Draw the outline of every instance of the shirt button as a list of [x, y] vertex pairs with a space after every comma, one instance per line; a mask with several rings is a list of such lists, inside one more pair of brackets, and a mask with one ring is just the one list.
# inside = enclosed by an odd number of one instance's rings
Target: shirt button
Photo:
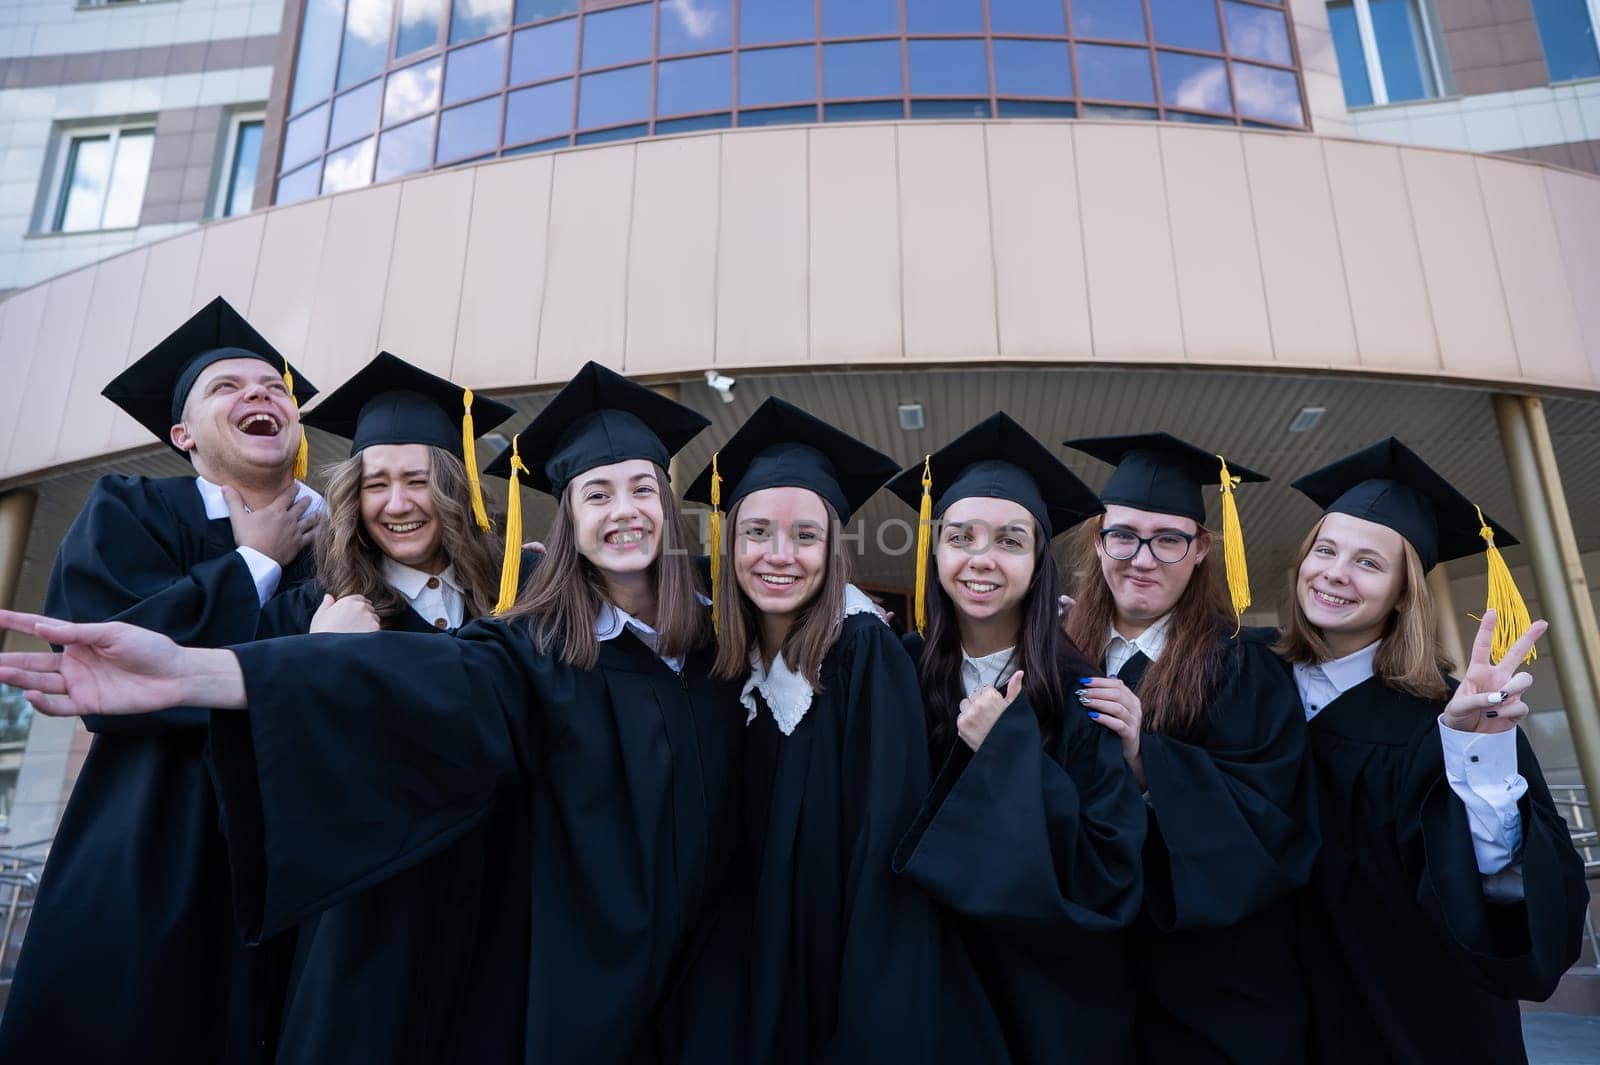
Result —
[[444, 618], [437, 618], [434, 623], [435, 627], [442, 630], [448, 628], [448, 621]]
[[440, 582], [439, 578], [435, 576], [428, 579], [426, 586], [430, 589], [436, 589], [440, 586]]

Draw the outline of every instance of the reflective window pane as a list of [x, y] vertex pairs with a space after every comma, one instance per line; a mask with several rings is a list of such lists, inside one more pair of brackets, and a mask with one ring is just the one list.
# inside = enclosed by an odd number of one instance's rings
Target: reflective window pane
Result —
[[1027, 41], [998, 39], [993, 41], [996, 90], [1001, 95], [1058, 97], [1069, 97], [1073, 95], [1069, 47], [1065, 42]]
[[578, 121], [579, 129], [646, 120], [649, 115], [650, 93], [650, 69], [648, 64], [582, 77], [580, 87]]
[[1346, 103], [1350, 108], [1373, 104], [1370, 80], [1353, 4], [1346, 0], [1341, 3], [1329, 3], [1327, 10]]
[[376, 128], [382, 88], [382, 82], [373, 81], [338, 97], [334, 100], [328, 140], [329, 147], [339, 147], [361, 137], [370, 135]]
[[1080, 104], [1079, 109], [1079, 117], [1088, 118], [1127, 120], [1155, 120], [1160, 116], [1154, 108], [1097, 104]]
[[904, 118], [904, 104], [899, 101], [868, 101], [825, 105], [823, 117], [824, 122], [838, 122], [896, 120]]
[[1141, 49], [1081, 44], [1076, 46], [1080, 93], [1086, 98], [1143, 102], [1155, 102], [1149, 51]]
[[1551, 81], [1556, 82], [1600, 75], [1600, 53], [1597, 49], [1596, 26], [1590, 16], [1590, 9], [1585, 0], [1532, 0], [1532, 7]]
[[545, 140], [567, 132], [572, 127], [574, 82], [570, 79], [512, 92], [507, 96], [505, 142], [511, 144]]
[[661, 0], [659, 19], [659, 54], [668, 55], [711, 50], [730, 47], [732, 37], [732, 0]]
[[604, 67], [649, 58], [654, 30], [654, 4], [640, 4], [586, 14], [583, 25], [582, 64], [585, 69]]
[[560, 15], [577, 12], [580, 7], [580, 0], [516, 0], [514, 19], [517, 25], [537, 20], [556, 17]]
[[1143, 5], [1135, 0], [1072, 0], [1072, 23], [1074, 34], [1081, 38], [1139, 41], [1147, 40]]
[[549, 151], [568, 146], [570, 141], [569, 137], [564, 136], [532, 144], [506, 149], [501, 152], [501, 157], [506, 158]]
[[1371, 0], [1369, 5], [1379, 57], [1389, 101], [1398, 102], [1436, 96], [1437, 92], [1423, 37], [1424, 30], [1414, 0]]
[[775, 125], [814, 123], [817, 119], [817, 109], [815, 104], [801, 107], [789, 107], [739, 112], [739, 123], [740, 127], [751, 127]]
[[991, 118], [990, 106], [987, 100], [912, 100], [910, 107], [911, 118], [919, 119], [966, 118]]
[[510, 75], [510, 84], [522, 84], [572, 73], [576, 60], [577, 38], [577, 19], [569, 19], [537, 26], [517, 32], [513, 39]]
[[958, 95], [989, 94], [988, 73], [984, 42], [980, 40], [913, 40], [908, 43], [908, 57], [910, 92], [914, 95]]
[[443, 97], [443, 103], [447, 105], [474, 98], [498, 91], [504, 85], [507, 37], [502, 35], [471, 46], [447, 53]]
[[98, 229], [109, 180], [113, 151], [111, 135], [76, 138], [71, 143], [63, 183], [63, 189], [53, 229], [63, 232]]
[[1025, 100], [1002, 100], [998, 101], [998, 116], [1002, 118], [1072, 118], [1077, 116], [1077, 107], [1071, 103]]
[[321, 154], [324, 148], [330, 107], [325, 104], [292, 121], [286, 126], [280, 167], [281, 171], [288, 171]]
[[321, 191], [324, 195], [367, 186], [372, 180], [376, 137], [369, 138], [327, 156], [324, 162]]
[[344, 0], [307, 0], [297, 55], [294, 88], [291, 97], [290, 113], [297, 113], [331, 95], [333, 87], [344, 18]]
[[1292, 125], [1303, 125], [1298, 78], [1291, 72], [1269, 69], [1245, 63], [1233, 63], [1233, 75], [1239, 113], [1243, 116]]
[[578, 134], [575, 138], [576, 144], [588, 144], [640, 138], [646, 136], [648, 132], [648, 125], [644, 123], [603, 130], [593, 131]]
[[661, 62], [658, 66], [658, 78], [656, 112], [659, 116], [728, 109], [732, 102], [732, 58], [729, 53]]
[[990, 26], [993, 33], [1020, 33], [1062, 35], [1066, 34], [1065, 6], [1062, 0], [990, 0]]
[[703, 130], [727, 128], [731, 125], [732, 117], [729, 113], [721, 113], [666, 120], [658, 120], [655, 125], [656, 135], [663, 135]]
[[453, 44], [475, 39], [505, 29], [510, 20], [512, 0], [454, 0], [449, 37], [449, 43]]
[[822, 33], [824, 38], [894, 34], [900, 33], [899, 0], [822, 0]]
[[1156, 43], [1216, 52], [1222, 51], [1217, 10], [1214, 0], [1148, 0]]
[[828, 98], [888, 96], [898, 96], [903, 94], [900, 42], [896, 40], [823, 45], [823, 97]]
[[279, 178], [276, 188], [274, 202], [280, 205], [295, 203], [314, 197], [318, 192], [321, 170], [320, 165], [312, 164]]
[[434, 58], [390, 74], [387, 81], [383, 111], [383, 122], [386, 126], [398, 124], [437, 107], [441, 82], [441, 59]]
[[1162, 100], [1166, 105], [1196, 110], [1232, 112], [1232, 104], [1226, 64], [1221, 59], [1213, 59], [1178, 53], [1160, 51], [1157, 56]]
[[102, 222], [102, 228], [116, 228], [137, 226], [142, 208], [154, 141], [154, 129], [122, 133], [118, 138]]
[[1234, 126], [1234, 120], [1230, 117], [1215, 115], [1189, 113], [1169, 109], [1165, 114], [1165, 118], [1169, 121], [1175, 121], [1193, 124], [1206, 124], [1226, 126]]
[[435, 161], [440, 164], [458, 161], [493, 151], [499, 143], [500, 129], [501, 101], [498, 97], [485, 100], [441, 112]]
[[376, 166], [376, 181], [382, 181], [427, 170], [432, 160], [434, 131], [436, 116], [430, 115], [411, 123], [384, 132], [380, 138]]
[[446, 0], [401, 0], [394, 56], [398, 59], [438, 45]]
[[394, 0], [349, 0], [336, 89], [342, 90], [376, 76], [383, 68], [388, 51]]
[[[1283, 12], [1231, 0], [1225, 0], [1224, 7], [1229, 51], [1233, 56], [1253, 59], [1290, 66], [1293, 61], [1286, 20]], [[1398, 5], [1402, 7], [1409, 5], [1409, 0], [1397, 0]]]
[[817, 95], [816, 46], [795, 47], [741, 52], [739, 58], [739, 101], [742, 106], [759, 105], [815, 99]]
[[906, 31], [911, 34], [928, 33], [982, 32], [984, 27], [982, 0], [905, 0]]
[[739, 35], [741, 43], [757, 43], [816, 39], [816, 15], [815, 0], [739, 0]]
[[226, 177], [227, 184], [221, 212], [222, 217], [231, 217], [250, 212], [253, 206], [255, 184], [264, 132], [264, 121], [251, 121], [238, 124], [230, 169]]

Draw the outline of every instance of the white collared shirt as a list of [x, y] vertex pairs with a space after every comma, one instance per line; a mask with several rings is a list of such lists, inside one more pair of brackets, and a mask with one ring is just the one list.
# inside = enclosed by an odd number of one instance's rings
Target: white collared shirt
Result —
[[[1462, 732], [1446, 726], [1442, 713], [1438, 720], [1446, 779], [1466, 809], [1475, 855], [1487, 896], [1498, 901], [1513, 901], [1522, 898], [1521, 867], [1515, 858], [1523, 843], [1518, 802], [1527, 789], [1527, 781], [1518, 773], [1515, 729], [1493, 734]], [[1293, 673], [1308, 722], [1332, 701], [1373, 676], [1377, 641], [1342, 658], [1316, 665], [1294, 664]]]
[[[759, 705], [754, 695], [759, 693], [782, 734], [791, 735], [809, 709], [815, 692], [807, 678], [794, 672], [784, 660], [781, 651], [775, 655], [770, 668], [764, 664], [759, 648], [753, 648], [750, 653], [750, 673], [741, 689], [740, 700], [747, 711], [746, 725], [756, 720]], [[878, 608], [867, 595], [851, 584], [846, 585], [842, 617], [860, 613], [878, 614]]]
[[963, 649], [960, 676], [965, 695], [970, 698], [976, 690], [985, 685], [999, 689], [1003, 688], [1002, 680], [1009, 681], [1017, 667], [1012, 664], [1017, 649], [1013, 646], [990, 654], [974, 658]]
[[426, 622], [441, 630], [460, 628], [464, 621], [465, 600], [463, 591], [451, 566], [436, 575], [407, 566], [385, 556], [383, 560], [383, 574], [385, 581], [401, 595], [415, 612]]
[[1104, 655], [1105, 672], [1108, 677], [1115, 677], [1134, 655], [1141, 652], [1152, 662], [1158, 659], [1164, 648], [1171, 617], [1170, 613], [1158, 619], [1132, 640], [1122, 636], [1113, 626], [1108, 629]]
[[[605, 600], [596, 619], [595, 632], [597, 641], [604, 642], [617, 637], [630, 630], [675, 673], [682, 673], [685, 661], [685, 655], [668, 656], [659, 654], [657, 650], [661, 637], [660, 633], [651, 626]], [[710, 605], [710, 600], [703, 596], [698, 596], [702, 605]]]
[[[240, 545], [236, 550], [244, 560], [251, 573], [257, 591], [260, 604], [264, 604], [275, 592], [282, 575], [282, 568], [277, 562], [258, 550]], [[208, 520], [220, 520], [230, 518], [229, 510], [221, 487], [197, 475], [196, 483]], [[306, 512], [309, 516], [326, 508], [321, 495], [302, 482], [297, 482], [296, 502], [308, 496], [313, 500]]]

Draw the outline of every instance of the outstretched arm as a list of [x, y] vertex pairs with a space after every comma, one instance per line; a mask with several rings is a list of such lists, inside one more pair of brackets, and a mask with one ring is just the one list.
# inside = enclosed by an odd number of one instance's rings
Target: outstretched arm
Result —
[[126, 623], [72, 623], [32, 614], [0, 610], [0, 630], [19, 632], [61, 647], [61, 652], [17, 652], [0, 654], [0, 681], [22, 689], [27, 700], [40, 712], [49, 716], [146, 713], [178, 706], [200, 706], [221, 709], [241, 709], [246, 705], [243, 674], [232, 651], [182, 647], [164, 635]]

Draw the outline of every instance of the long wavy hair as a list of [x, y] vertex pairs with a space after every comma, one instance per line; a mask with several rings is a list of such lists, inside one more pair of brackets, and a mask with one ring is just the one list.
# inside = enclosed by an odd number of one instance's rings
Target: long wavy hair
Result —
[[[1234, 620], [1218, 560], [1220, 551], [1207, 551], [1172, 609], [1163, 652], [1146, 671], [1138, 686], [1145, 731], [1177, 736], [1189, 735], [1205, 716], [1220, 679], [1227, 637], [1234, 629]], [[1115, 615], [1115, 601], [1104, 578], [1096, 549], [1104, 517], [1098, 517], [1081, 525], [1073, 540], [1072, 563], [1076, 576], [1075, 605], [1069, 616], [1068, 635], [1096, 661], [1103, 664], [1103, 648]], [[1195, 544], [1211, 547], [1217, 539], [1210, 530], [1200, 525]]]
[[[525, 620], [534, 645], [542, 653], [553, 653], [578, 669], [591, 670], [598, 662], [599, 646], [594, 627], [608, 595], [603, 573], [580, 552], [572, 510], [573, 487], [570, 482], [559, 497], [557, 513], [545, 538], [545, 555], [505, 618]], [[664, 469], [654, 465], [662, 508], [662, 527], [657, 556], [647, 572], [655, 584], [657, 601], [654, 629], [661, 635], [656, 651], [663, 656], [685, 655], [706, 645], [711, 639], [710, 611], [699, 602], [700, 583], [685, 545], [689, 543], [681, 511]]]
[[[325, 468], [327, 513], [318, 530], [315, 546], [317, 578], [323, 589], [337, 598], [358, 593], [371, 602], [385, 628], [412, 608], [382, 576], [383, 554], [367, 533], [361, 515], [362, 453]], [[441, 548], [462, 588], [468, 616], [483, 616], [492, 611], [498, 592], [500, 549], [494, 532], [479, 530], [472, 514], [466, 469], [462, 461], [445, 449], [429, 446], [429, 492], [434, 512], [442, 530]]]
[[[1437, 604], [1427, 583], [1426, 572], [1414, 547], [1403, 536], [1402, 592], [1386, 622], [1373, 663], [1374, 673], [1392, 688], [1425, 699], [1444, 699], [1449, 693], [1444, 677], [1452, 667], [1439, 642], [1440, 619]], [[1324, 519], [1320, 519], [1301, 544], [1297, 564], [1289, 582], [1288, 622], [1274, 650], [1290, 663], [1316, 665], [1336, 658], [1321, 631], [1306, 618], [1298, 593], [1298, 570], [1319, 537]]]
[[[1036, 536], [1034, 572], [1022, 602], [1022, 618], [1010, 668], [1024, 671], [1023, 689], [1033, 707], [1046, 748], [1052, 748], [1060, 738], [1067, 691], [1061, 680], [1067, 673], [1076, 678], [1095, 671], [1082, 653], [1061, 632], [1059, 618], [1060, 577], [1045, 536]], [[964, 691], [961, 681], [962, 650], [959, 628], [959, 611], [939, 580], [932, 581], [928, 597], [928, 627], [918, 670], [932, 749], [943, 752], [957, 737], [956, 723]]]
[[[818, 592], [800, 609], [779, 650], [788, 668], [808, 681], [816, 692], [822, 689], [820, 670], [823, 659], [842, 633], [845, 589], [850, 580], [850, 560], [844, 546], [840, 520], [832, 506], [822, 499], [829, 530], [824, 578]], [[745, 677], [749, 671], [751, 650], [760, 646], [760, 612], [737, 582], [734, 566], [738, 523], [744, 499], [729, 512], [723, 531], [722, 543], [718, 546], [723, 586], [722, 623], [712, 675], [727, 680]]]

